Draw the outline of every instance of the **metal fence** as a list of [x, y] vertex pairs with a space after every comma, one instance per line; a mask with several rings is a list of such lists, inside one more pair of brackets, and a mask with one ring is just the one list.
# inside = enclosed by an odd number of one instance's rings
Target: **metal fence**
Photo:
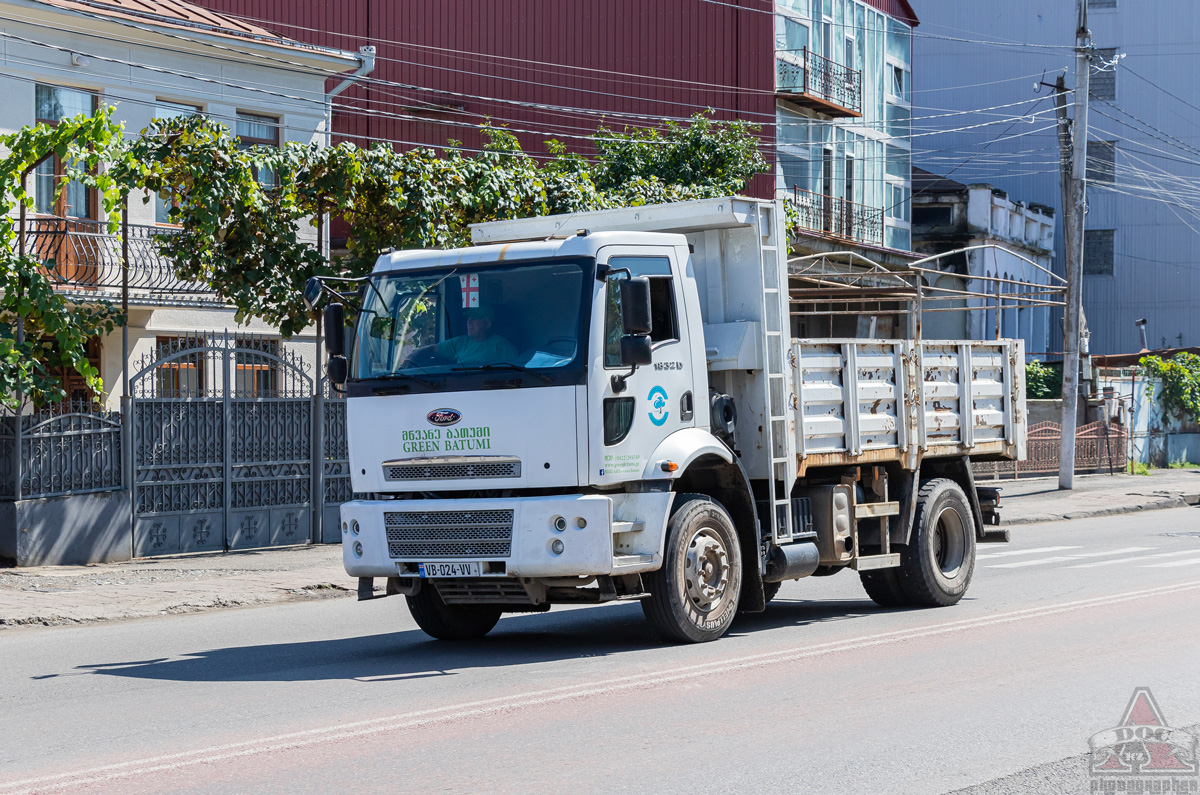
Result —
[[[1046, 476], [1058, 473], [1061, 447], [1061, 426], [1054, 422], [1040, 422], [1030, 426], [1027, 439], [1027, 459], [1019, 461], [974, 462], [973, 468], [976, 478], [1010, 478]], [[1075, 468], [1076, 473], [1123, 472], [1127, 466], [1128, 432], [1124, 426], [1114, 423], [1095, 422], [1079, 427], [1076, 435]]]
[[[100, 410], [91, 404], [76, 403], [50, 407], [31, 414], [3, 417], [0, 423], [0, 499], [27, 499], [120, 490], [123, 486], [122, 469], [122, 425], [120, 413]], [[17, 449], [18, 436], [20, 440], [19, 455]]]
[[64, 405], [22, 416], [0, 417], [0, 501], [129, 491], [131, 547], [137, 557], [341, 540], [337, 506], [351, 497], [344, 400], [316, 392], [311, 367], [274, 339], [222, 332], [164, 341], [141, 361], [130, 378], [131, 394], [120, 412], [104, 412], [89, 404]]

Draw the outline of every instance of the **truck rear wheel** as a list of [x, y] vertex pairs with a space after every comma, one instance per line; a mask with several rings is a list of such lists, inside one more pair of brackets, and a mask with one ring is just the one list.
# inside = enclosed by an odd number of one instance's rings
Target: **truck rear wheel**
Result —
[[957, 603], [965, 593], [971, 581], [975, 560], [975, 537], [973, 516], [967, 497], [957, 483], [948, 479], [932, 479], [921, 484], [912, 535], [908, 545], [901, 553], [901, 565], [897, 571], [900, 587], [910, 603], [923, 606], [948, 606]]
[[418, 625], [425, 633], [439, 640], [465, 640], [481, 638], [493, 629], [501, 616], [501, 608], [493, 605], [446, 605], [430, 582], [424, 582], [415, 595], [405, 597], [411, 614]]
[[655, 633], [667, 641], [692, 643], [714, 640], [727, 631], [737, 611], [742, 579], [740, 544], [732, 520], [722, 505], [708, 496], [695, 494], [680, 494], [668, 524], [663, 566], [646, 578], [650, 595], [642, 601], [643, 610]]

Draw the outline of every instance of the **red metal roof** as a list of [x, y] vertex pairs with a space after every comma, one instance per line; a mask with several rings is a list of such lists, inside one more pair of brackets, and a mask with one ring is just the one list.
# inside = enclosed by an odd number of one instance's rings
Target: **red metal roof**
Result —
[[908, 0], [863, 0], [866, 4], [902, 21], [914, 27], [918, 25], [919, 21]]
[[252, 41], [272, 46], [316, 52], [335, 56], [341, 54], [281, 36], [263, 27], [224, 15], [196, 5], [178, 0], [35, 0], [43, 4], [67, 10], [160, 26]]

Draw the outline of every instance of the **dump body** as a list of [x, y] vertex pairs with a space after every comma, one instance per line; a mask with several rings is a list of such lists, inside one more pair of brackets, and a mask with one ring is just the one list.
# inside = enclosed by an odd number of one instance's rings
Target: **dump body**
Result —
[[796, 445], [801, 476], [811, 467], [907, 461], [913, 457], [990, 456], [1023, 459], [1026, 435], [1023, 342], [1015, 339], [989, 342], [835, 339], [806, 339], [792, 342], [797, 419]]

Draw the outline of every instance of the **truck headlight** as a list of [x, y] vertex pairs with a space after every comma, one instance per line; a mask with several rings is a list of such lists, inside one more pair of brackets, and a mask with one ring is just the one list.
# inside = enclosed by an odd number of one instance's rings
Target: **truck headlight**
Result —
[[363, 554], [363, 546], [360, 540], [354, 543], [353, 549], [355, 556], [361, 558]]
[[563, 553], [565, 546], [561, 539], [554, 539], [551, 543], [550, 547], [552, 552], [557, 555]]
[[350, 524], [350, 530], [353, 535], [357, 536], [360, 532], [360, 528], [359, 524], [356, 520], [352, 520]]

